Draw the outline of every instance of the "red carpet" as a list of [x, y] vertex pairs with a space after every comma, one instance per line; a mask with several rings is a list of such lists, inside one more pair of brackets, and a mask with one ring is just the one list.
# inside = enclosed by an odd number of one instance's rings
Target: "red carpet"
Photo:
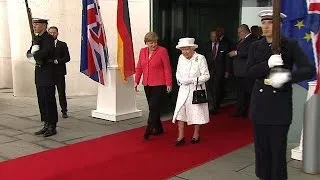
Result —
[[60, 148], [31, 155], [0, 163], [0, 180], [20, 180], [24, 179], [41, 180], [99, 180], [130, 179], [149, 180], [166, 179], [231, 152], [252, 142], [251, 124], [249, 120], [237, 119], [228, 117], [232, 110], [230, 106], [221, 111], [221, 115], [217, 115], [212, 118], [210, 123], [202, 127], [201, 132], [201, 142], [195, 145], [190, 143], [193, 130], [191, 125], [186, 130], [187, 145], [180, 147], [173, 146], [177, 133], [176, 126], [169, 121], [164, 123], [165, 134], [157, 137], [152, 136], [148, 141], [143, 140], [142, 136], [144, 132], [144, 128], [139, 128], [99, 138]]

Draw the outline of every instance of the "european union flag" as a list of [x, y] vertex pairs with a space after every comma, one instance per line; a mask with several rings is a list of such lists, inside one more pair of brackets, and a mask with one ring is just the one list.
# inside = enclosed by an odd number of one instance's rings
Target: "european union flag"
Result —
[[[281, 2], [282, 12], [288, 16], [283, 21], [282, 28], [282, 32], [284, 36], [289, 37], [296, 39], [299, 43], [300, 47], [302, 48], [312, 64], [315, 65], [315, 62], [311, 31], [319, 28], [319, 21], [316, 21], [315, 18], [308, 14], [307, 5], [306, 0], [282, 0]], [[307, 81], [305, 81], [298, 84], [303, 87], [308, 89]], [[312, 80], [315, 80], [315, 76]]]

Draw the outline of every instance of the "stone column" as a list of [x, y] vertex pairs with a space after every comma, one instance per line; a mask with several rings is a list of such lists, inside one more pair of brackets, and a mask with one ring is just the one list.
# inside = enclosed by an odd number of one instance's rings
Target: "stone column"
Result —
[[[36, 96], [35, 90], [34, 77], [34, 66], [27, 61], [26, 57], [26, 53], [29, 48], [31, 44], [31, 37], [26, 10], [25, 4], [23, 0], [8, 0], [7, 4], [9, 27], [10, 42], [11, 52], [12, 65], [13, 85], [13, 90], [14, 96]], [[44, 9], [40, 4], [34, 4], [34, 0], [29, 1], [29, 6], [34, 10], [32, 14], [37, 14], [36, 9]]]
[[[34, 0], [29, 0], [29, 5], [31, 9], [33, 17], [48, 18], [49, 22], [48, 26], [57, 26], [59, 29], [59, 38], [63, 41], [67, 42], [70, 51], [71, 61], [67, 65], [67, 69], [68, 73], [66, 77], [67, 96], [74, 95], [95, 95], [97, 92], [97, 85], [91, 80], [81, 73], [79, 69], [80, 55], [80, 42], [81, 36], [80, 32], [81, 26], [81, 1], [75, 0], [48, 0], [44, 1]], [[31, 44], [31, 38], [25, 4], [24, 0], [7, 0], [8, 8], [8, 12], [9, 30], [11, 51], [13, 82], [13, 88], [14, 96], [36, 96], [34, 80], [34, 66], [28, 63], [25, 55]]]
[[10, 39], [9, 34], [8, 19], [7, 4], [7, 0], [0, 0], [0, 20], [1, 18], [0, 25], [0, 35], [1, 33], [0, 40], [0, 88], [12, 88], [12, 67], [10, 49]]
[[[80, 72], [81, 28], [81, 18], [82, 2], [78, 0], [48, 0], [44, 1], [40, 0], [29, 0], [29, 5], [32, 11], [33, 17], [49, 18], [49, 26], [53, 25], [59, 27], [59, 38], [68, 44], [71, 60], [67, 64], [67, 71], [66, 82], [67, 96], [76, 95], [97, 95], [98, 84]], [[15, 96], [35, 96], [34, 73], [34, 68], [27, 60], [25, 55], [31, 44], [31, 36], [29, 30], [28, 20], [24, 0], [6, 0], [9, 28], [10, 43], [11, 51], [13, 82], [13, 91]], [[135, 57], [137, 61], [140, 48], [144, 46], [143, 37], [150, 29], [150, 8], [149, 1], [143, 0], [129, 0], [131, 24]], [[100, 2], [102, 17], [104, 22], [110, 59], [109, 65], [113, 67], [117, 65], [116, 55], [117, 49], [117, 39], [116, 18], [117, 0], [105, 0]], [[0, 8], [6, 7], [2, 5]]]

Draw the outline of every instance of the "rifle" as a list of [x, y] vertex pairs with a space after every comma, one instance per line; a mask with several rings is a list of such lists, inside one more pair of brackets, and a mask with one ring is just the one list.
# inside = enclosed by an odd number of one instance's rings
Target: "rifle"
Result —
[[32, 16], [31, 9], [30, 9], [28, 4], [28, 0], [25, 0], [27, 14], [28, 16], [29, 26], [32, 38], [33, 41], [35, 37], [35, 34], [33, 28]]

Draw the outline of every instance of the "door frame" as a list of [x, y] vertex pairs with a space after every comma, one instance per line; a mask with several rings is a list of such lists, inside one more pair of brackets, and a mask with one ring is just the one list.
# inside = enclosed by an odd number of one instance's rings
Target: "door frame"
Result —
[[[155, 24], [153, 23], [158, 23], [160, 22], [155, 22], [154, 20], [154, 16], [159, 16], [154, 14], [159, 12], [155, 11], [154, 12], [154, 7], [156, 2], [154, 2], [159, 0], [149, 0], [149, 18], [150, 16], [149, 23], [149, 29], [150, 31], [154, 31], [154, 28]], [[239, 12], [238, 10], [239, 14], [238, 18], [239, 26], [242, 22], [241, 23], [242, 15], [244, 12], [242, 10], [243, 4], [243, 0], [240, 0], [238, 1], [239, 5]], [[186, 0], [188, 1], [190, 0]], [[233, 40], [235, 40], [234, 38]]]

